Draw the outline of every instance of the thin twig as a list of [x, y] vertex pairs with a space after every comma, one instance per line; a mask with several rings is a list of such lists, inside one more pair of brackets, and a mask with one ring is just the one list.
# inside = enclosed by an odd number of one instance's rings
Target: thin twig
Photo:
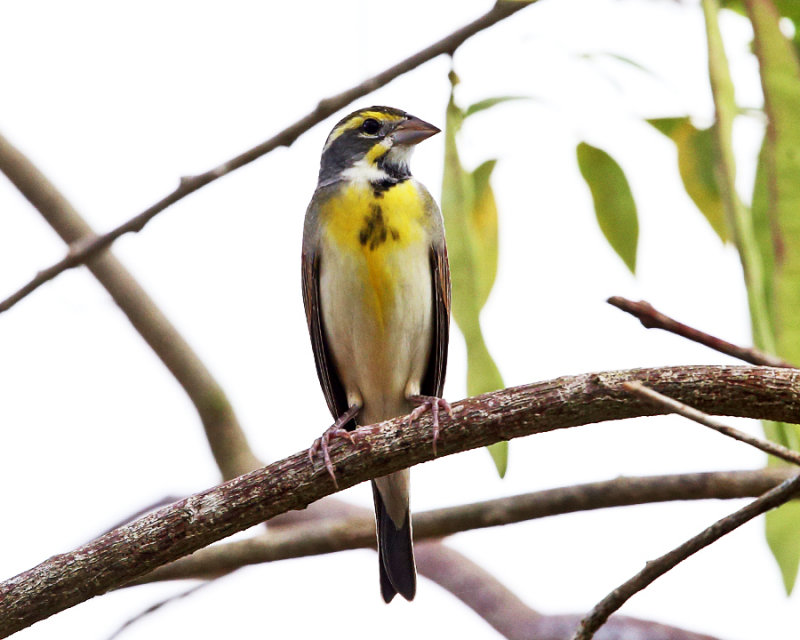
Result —
[[620, 296], [613, 296], [607, 300], [608, 303], [638, 318], [644, 327], [662, 329], [706, 346], [712, 349], [738, 359], [758, 365], [781, 367], [793, 367], [793, 365], [780, 358], [751, 347], [744, 347], [733, 344], [680, 322], [658, 311], [649, 303], [645, 301], [635, 302]]
[[[188, 395], [202, 422], [212, 453], [224, 479], [235, 477], [262, 465], [251, 449], [233, 408], [222, 388], [202, 361], [180, 333], [131, 274], [109, 250], [88, 261], [87, 267]], [[67, 244], [84, 241], [95, 236], [94, 231], [65, 197], [25, 155], [0, 134], [0, 169]]]
[[743, 508], [719, 520], [696, 536], [655, 560], [648, 562], [643, 570], [615, 589], [599, 603], [592, 610], [581, 622], [571, 640], [590, 640], [611, 614], [618, 610], [626, 601], [687, 558], [754, 518], [787, 502], [800, 492], [800, 472]]
[[[417, 557], [425, 561], [426, 566], [434, 570], [441, 585], [472, 608], [507, 640], [568, 640], [581, 618], [577, 614], [547, 615], [533, 611], [493, 576], [455, 550], [430, 543], [421, 543], [416, 550]], [[604, 629], [603, 640], [630, 640], [635, 638], [651, 640], [718, 640], [713, 637], [650, 621], [624, 616], [614, 616]]]
[[[311, 462], [304, 451], [283, 460], [187, 498], [107, 534], [68, 553], [58, 555], [0, 584], [0, 637], [4, 637], [60, 611], [133, 580], [162, 565], [286, 511], [301, 508], [335, 491], [326, 469]], [[750, 366], [692, 366], [585, 374], [506, 389], [464, 400], [454, 405], [454, 417], [444, 419], [436, 449], [439, 457], [526, 435], [596, 422], [663, 413], [659, 407], [633, 396], [620, 385], [629, 380], [642, 380], [667, 395], [690, 401], [703, 411], [789, 422], [800, 419], [800, 371]], [[409, 426], [405, 416], [361, 429], [363, 448], [339, 441], [330, 450], [340, 489], [433, 459], [431, 417], [425, 416]]]
[[148, 607], [134, 616], [128, 619], [115, 630], [106, 640], [113, 640], [119, 637], [126, 629], [167, 605], [195, 594], [199, 590], [211, 584], [209, 581], [195, 585], [188, 589], [163, 599]]
[[[678, 500], [731, 499], [759, 496], [794, 474], [787, 467], [758, 470], [615, 478], [611, 480], [552, 489], [418, 513], [413, 516], [414, 541], [434, 540], [453, 534], [477, 529], [500, 526], [546, 517], [589, 510]], [[361, 548], [375, 548], [374, 520], [367, 509], [353, 507], [355, 515], [329, 520], [272, 528], [268, 532], [248, 539], [213, 545], [160, 568], [125, 586], [131, 586], [175, 579], [210, 579], [244, 566]]]
[[485, 14], [424, 49], [340, 94], [321, 100], [316, 108], [276, 135], [249, 150], [218, 166], [201, 174], [183, 177], [176, 189], [144, 211], [103, 235], [85, 239], [72, 245], [66, 256], [56, 263], [40, 271], [25, 285], [0, 303], [0, 313], [7, 310], [45, 283], [51, 280], [64, 271], [79, 266], [111, 245], [117, 238], [128, 233], [140, 231], [153, 217], [176, 202], [214, 181], [282, 146], [289, 146], [302, 134], [345, 106], [387, 84], [394, 79], [443, 54], [452, 54], [469, 38], [537, 1], [533, 0], [507, 1], [500, 0]]
[[800, 465], [800, 453], [783, 446], [758, 437], [752, 436], [740, 430], [729, 426], [694, 408], [655, 391], [636, 381], [623, 383], [624, 388], [655, 403], [668, 408], [673, 412], [712, 429], [726, 436], [748, 444], [764, 452], [796, 465]]

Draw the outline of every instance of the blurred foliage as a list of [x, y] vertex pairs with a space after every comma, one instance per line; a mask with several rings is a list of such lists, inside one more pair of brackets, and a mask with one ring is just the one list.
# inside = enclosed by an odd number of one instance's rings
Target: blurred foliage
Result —
[[[720, 6], [738, 11], [749, 19], [754, 33], [753, 51], [757, 59], [765, 101], [764, 112], [768, 123], [758, 160], [751, 207], [745, 206], [735, 189], [736, 172], [732, 141], [733, 122], [738, 110], [718, 22], [719, 0], [703, 0], [709, 55], [709, 72], [716, 113], [712, 136], [698, 140], [703, 132], [692, 127], [687, 118], [662, 119], [650, 122], [677, 144], [680, 172], [687, 192], [721, 238], [732, 238], [740, 255], [748, 294], [754, 341], [757, 347], [795, 363], [800, 362], [800, 179], [800, 131], [795, 123], [800, 111], [800, 63], [798, 57], [800, 3], [795, 0], [753, 0], [723, 1]], [[791, 503], [766, 515], [767, 540], [780, 568], [786, 590], [791, 593], [796, 580], [800, 558], [800, 505]], [[797, 425], [764, 422], [766, 437], [800, 451], [800, 434]], [[794, 42], [790, 41], [781, 29], [781, 20], [791, 20]], [[720, 225], [716, 201], [718, 196], [725, 211], [724, 224]], [[685, 159], [694, 149], [694, 159]], [[771, 458], [769, 464], [784, 464]]]
[[[676, 144], [678, 169], [686, 192], [720, 239], [734, 244], [740, 256], [747, 293], [755, 346], [791, 362], [800, 363], [800, 128], [797, 124], [800, 104], [800, 0], [701, 0], [706, 26], [709, 78], [715, 106], [715, 122], [705, 130], [696, 127], [688, 116], [664, 117], [646, 121]], [[757, 60], [765, 102], [762, 112], [768, 122], [758, 160], [751, 207], [745, 204], [736, 189], [736, 162], [732, 140], [734, 119], [743, 111], [738, 107], [719, 24], [719, 8], [734, 10], [750, 21], [754, 35], [752, 50]], [[605, 152], [582, 142], [577, 148], [579, 168], [592, 193], [597, 220], [610, 245], [634, 272], [637, 230], [636, 211], [628, 183], [620, 166]], [[792, 503], [767, 514], [767, 539], [780, 568], [787, 593], [794, 587], [800, 562], [800, 505]], [[800, 426], [767, 422], [763, 425], [768, 438], [800, 451]], [[771, 458], [768, 464], [784, 464]]]
[[[465, 338], [468, 364], [467, 377], [467, 394], [471, 396], [503, 388], [504, 384], [499, 370], [486, 345], [480, 325], [480, 313], [488, 298], [495, 280], [498, 261], [498, 212], [490, 180], [497, 160], [487, 160], [470, 172], [461, 165], [457, 144], [457, 135], [465, 119], [501, 103], [518, 98], [510, 96], [485, 99], [462, 110], [455, 102], [454, 92], [458, 79], [454, 72], [450, 72], [451, 92], [446, 114], [445, 155], [441, 204], [446, 230], [452, 282], [452, 311], [454, 319]], [[508, 442], [502, 442], [488, 447], [501, 478], [506, 473], [508, 461]]]
[[[754, 51], [758, 60], [768, 125], [760, 154], [752, 208], [753, 220], [760, 228], [757, 246], [766, 267], [764, 291], [768, 312], [767, 324], [775, 353], [791, 362], [800, 363], [800, 179], [800, 130], [797, 126], [797, 118], [800, 113], [800, 63], [797, 46], [797, 28], [800, 17], [800, 2], [772, 2], [749, 0], [744, 4], [754, 32]], [[767, 514], [767, 539], [780, 567], [787, 592], [791, 592], [796, 580], [800, 555], [800, 538], [796, 535], [800, 524], [800, 506], [793, 504]], [[800, 449], [800, 433], [796, 424], [765, 423], [765, 430], [769, 437], [794, 449]], [[794, 23], [795, 47], [780, 29], [780, 14]], [[772, 459], [770, 464], [780, 464]]]
[[[733, 244], [739, 254], [746, 287], [755, 346], [791, 362], [800, 363], [800, 125], [800, 0], [700, 0], [706, 25], [709, 81], [715, 105], [715, 121], [707, 128], [698, 128], [686, 114], [645, 120], [675, 144], [679, 173], [686, 193], [722, 242]], [[454, 102], [452, 90], [447, 115], [444, 185], [442, 201], [453, 270], [453, 314], [466, 340], [469, 360], [468, 391], [470, 395], [502, 387], [502, 379], [487, 349], [480, 328], [479, 315], [494, 282], [497, 266], [497, 210], [489, 181], [496, 161], [487, 161], [471, 172], [461, 167], [455, 138], [465, 118], [512, 98], [490, 98], [462, 110]], [[637, 262], [638, 220], [635, 202], [623, 168], [605, 151], [581, 141], [576, 150], [578, 166], [592, 196], [597, 222], [610, 246], [633, 273]], [[739, 109], [719, 23], [719, 9], [732, 9], [750, 22], [754, 33], [752, 52], [757, 60], [765, 102], [763, 109]], [[767, 539], [780, 568], [787, 593], [794, 587], [800, 562], [800, 504], [793, 503], [767, 514]], [[762, 116], [768, 122], [758, 160], [751, 202], [748, 206], [736, 189], [736, 160], [732, 139], [735, 119], [742, 114]], [[800, 451], [800, 427], [790, 424], [764, 423], [768, 438]], [[492, 453], [502, 474], [507, 463], [505, 447]], [[624, 62], [640, 67], [637, 62], [624, 58]], [[768, 464], [783, 464], [771, 458]], [[451, 74], [453, 88], [458, 80]]]

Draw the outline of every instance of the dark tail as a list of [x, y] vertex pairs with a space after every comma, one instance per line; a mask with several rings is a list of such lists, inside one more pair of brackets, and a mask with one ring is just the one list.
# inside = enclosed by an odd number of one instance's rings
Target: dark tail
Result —
[[399, 529], [388, 514], [376, 485], [372, 482], [377, 528], [377, 540], [379, 561], [381, 593], [386, 603], [390, 602], [394, 597], [398, 593], [408, 600], [413, 600], [416, 590], [416, 572], [412, 542], [410, 515], [407, 511], [403, 525]]

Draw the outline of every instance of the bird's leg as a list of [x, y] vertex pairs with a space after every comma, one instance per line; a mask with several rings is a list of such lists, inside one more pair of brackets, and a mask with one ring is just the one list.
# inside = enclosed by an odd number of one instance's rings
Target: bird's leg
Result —
[[419, 405], [409, 414], [409, 426], [415, 420], [428, 411], [432, 413], [433, 429], [433, 451], [436, 456], [436, 445], [439, 435], [440, 428], [439, 421], [439, 411], [441, 407], [452, 418], [452, 409], [449, 403], [445, 399], [434, 396], [416, 395], [408, 397], [409, 402]]
[[321, 437], [316, 439], [308, 451], [308, 456], [313, 465], [315, 458], [320, 451], [322, 452], [324, 464], [334, 482], [334, 485], [338, 488], [333, 465], [330, 458], [329, 447], [330, 439], [338, 437], [345, 438], [354, 444], [354, 432], [346, 430], [344, 426], [354, 418], [355, 418], [361, 409], [359, 405], [352, 405], [341, 415], [336, 420], [329, 428], [327, 428]]

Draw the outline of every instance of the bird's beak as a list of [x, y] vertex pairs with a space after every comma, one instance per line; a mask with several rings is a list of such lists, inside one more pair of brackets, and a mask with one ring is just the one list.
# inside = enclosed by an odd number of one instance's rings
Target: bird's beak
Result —
[[400, 123], [395, 129], [392, 135], [393, 140], [396, 144], [411, 145], [415, 145], [424, 140], [440, 132], [440, 129], [414, 116], [408, 116], [408, 119]]

